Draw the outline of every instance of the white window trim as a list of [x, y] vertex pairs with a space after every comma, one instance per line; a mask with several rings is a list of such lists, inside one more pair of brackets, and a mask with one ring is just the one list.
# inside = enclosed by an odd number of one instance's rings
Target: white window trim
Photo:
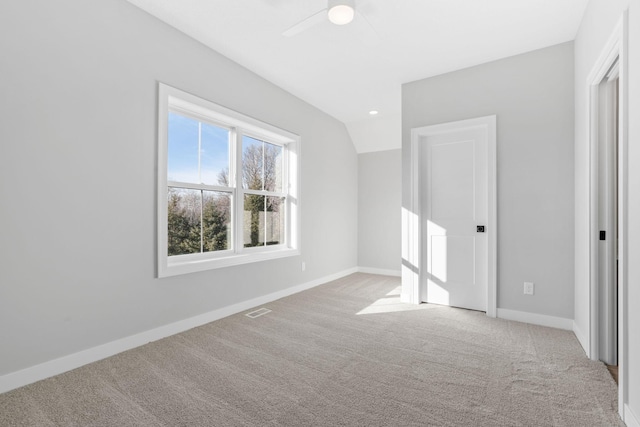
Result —
[[[184, 274], [299, 255], [300, 251], [300, 176], [299, 172], [300, 158], [300, 137], [294, 134], [167, 85], [158, 82], [158, 168], [157, 193], [157, 277], [161, 278]], [[190, 116], [219, 124], [232, 130], [233, 137], [240, 142], [243, 134], [285, 146], [284, 155], [283, 191], [286, 195], [285, 243], [271, 246], [248, 248], [235, 244], [242, 241], [242, 230], [244, 194], [253, 192], [243, 189], [241, 171], [239, 167], [232, 166], [230, 179], [234, 185], [232, 200], [232, 221], [233, 249], [220, 251], [168, 257], [168, 207], [167, 188], [169, 184], [167, 177], [168, 147], [168, 115], [169, 111], [183, 111]], [[242, 155], [242, 147], [238, 142], [235, 152], [230, 153], [230, 165], [237, 165], [237, 161]]]

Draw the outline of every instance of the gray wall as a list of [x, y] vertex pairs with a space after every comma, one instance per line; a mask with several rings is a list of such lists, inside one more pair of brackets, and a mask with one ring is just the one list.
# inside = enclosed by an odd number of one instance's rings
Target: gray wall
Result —
[[[409, 207], [409, 189], [410, 132], [411, 128], [497, 114], [498, 258], [498, 308], [573, 319], [573, 259], [574, 218], [573, 209], [573, 122], [574, 118], [573, 95], [573, 43], [566, 43], [544, 49], [403, 85], [402, 92], [403, 124], [403, 205]], [[523, 296], [524, 281], [533, 281], [536, 287], [534, 296]]]
[[[81, 0], [25, 1], [3, 2], [0, 11], [0, 210], [0, 344], [0, 375], [150, 329], [352, 268], [357, 266], [357, 155], [344, 125], [122, 0], [88, 1]], [[301, 135], [302, 211], [302, 256], [163, 279], [155, 279], [157, 80]], [[301, 260], [306, 262], [306, 272], [301, 272]]]
[[358, 266], [363, 267], [400, 272], [401, 253], [401, 149], [359, 154], [358, 170], [359, 182], [358, 191]]
[[575, 42], [575, 104], [576, 108], [575, 123], [575, 163], [576, 167], [575, 182], [576, 193], [575, 204], [576, 231], [575, 236], [576, 257], [575, 262], [575, 319], [576, 327], [583, 337], [589, 333], [589, 201], [589, 103], [587, 96], [587, 79], [605, 45], [621, 20], [623, 11], [628, 10], [628, 67], [627, 74], [629, 85], [627, 96], [628, 104], [628, 186], [627, 269], [626, 298], [622, 301], [625, 313], [627, 352], [621, 355], [626, 358], [626, 363], [621, 373], [624, 377], [622, 383], [626, 389], [626, 400], [622, 402], [626, 407], [626, 415], [635, 414], [635, 424], [626, 419], [628, 425], [640, 425], [640, 335], [638, 331], [640, 320], [640, 265], [640, 70], [640, 0], [590, 0]]

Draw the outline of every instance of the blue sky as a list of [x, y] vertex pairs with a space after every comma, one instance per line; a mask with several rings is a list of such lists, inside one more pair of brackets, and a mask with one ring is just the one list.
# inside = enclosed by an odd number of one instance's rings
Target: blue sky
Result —
[[200, 160], [201, 166], [200, 179], [198, 175], [198, 121], [169, 111], [168, 124], [168, 180], [218, 185], [218, 173], [229, 167], [229, 131], [206, 123], [202, 123], [201, 130], [201, 147]]

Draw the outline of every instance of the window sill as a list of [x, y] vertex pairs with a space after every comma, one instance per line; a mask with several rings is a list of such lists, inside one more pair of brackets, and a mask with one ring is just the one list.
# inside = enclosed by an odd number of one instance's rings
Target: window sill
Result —
[[158, 278], [168, 277], [216, 269], [245, 264], [295, 256], [300, 254], [299, 249], [288, 249], [266, 250], [240, 254], [234, 254], [229, 256], [195, 260], [173, 260], [165, 258], [164, 261], [159, 263], [158, 272]]

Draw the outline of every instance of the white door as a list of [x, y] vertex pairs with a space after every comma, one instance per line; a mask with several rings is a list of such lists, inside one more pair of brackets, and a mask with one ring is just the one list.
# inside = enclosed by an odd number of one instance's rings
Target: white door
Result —
[[618, 235], [617, 222], [618, 212], [617, 208], [618, 198], [617, 166], [618, 150], [618, 87], [619, 81], [617, 65], [599, 86], [599, 98], [598, 155], [598, 229], [599, 233], [598, 258], [598, 327], [599, 359], [609, 365], [618, 365], [618, 335], [617, 326], [618, 312], [617, 300], [618, 296]]
[[489, 214], [489, 146], [486, 126], [451, 130], [421, 136], [419, 142], [419, 161], [422, 250], [420, 285], [422, 301], [483, 311], [487, 311], [489, 252], [489, 232], [493, 232]]

